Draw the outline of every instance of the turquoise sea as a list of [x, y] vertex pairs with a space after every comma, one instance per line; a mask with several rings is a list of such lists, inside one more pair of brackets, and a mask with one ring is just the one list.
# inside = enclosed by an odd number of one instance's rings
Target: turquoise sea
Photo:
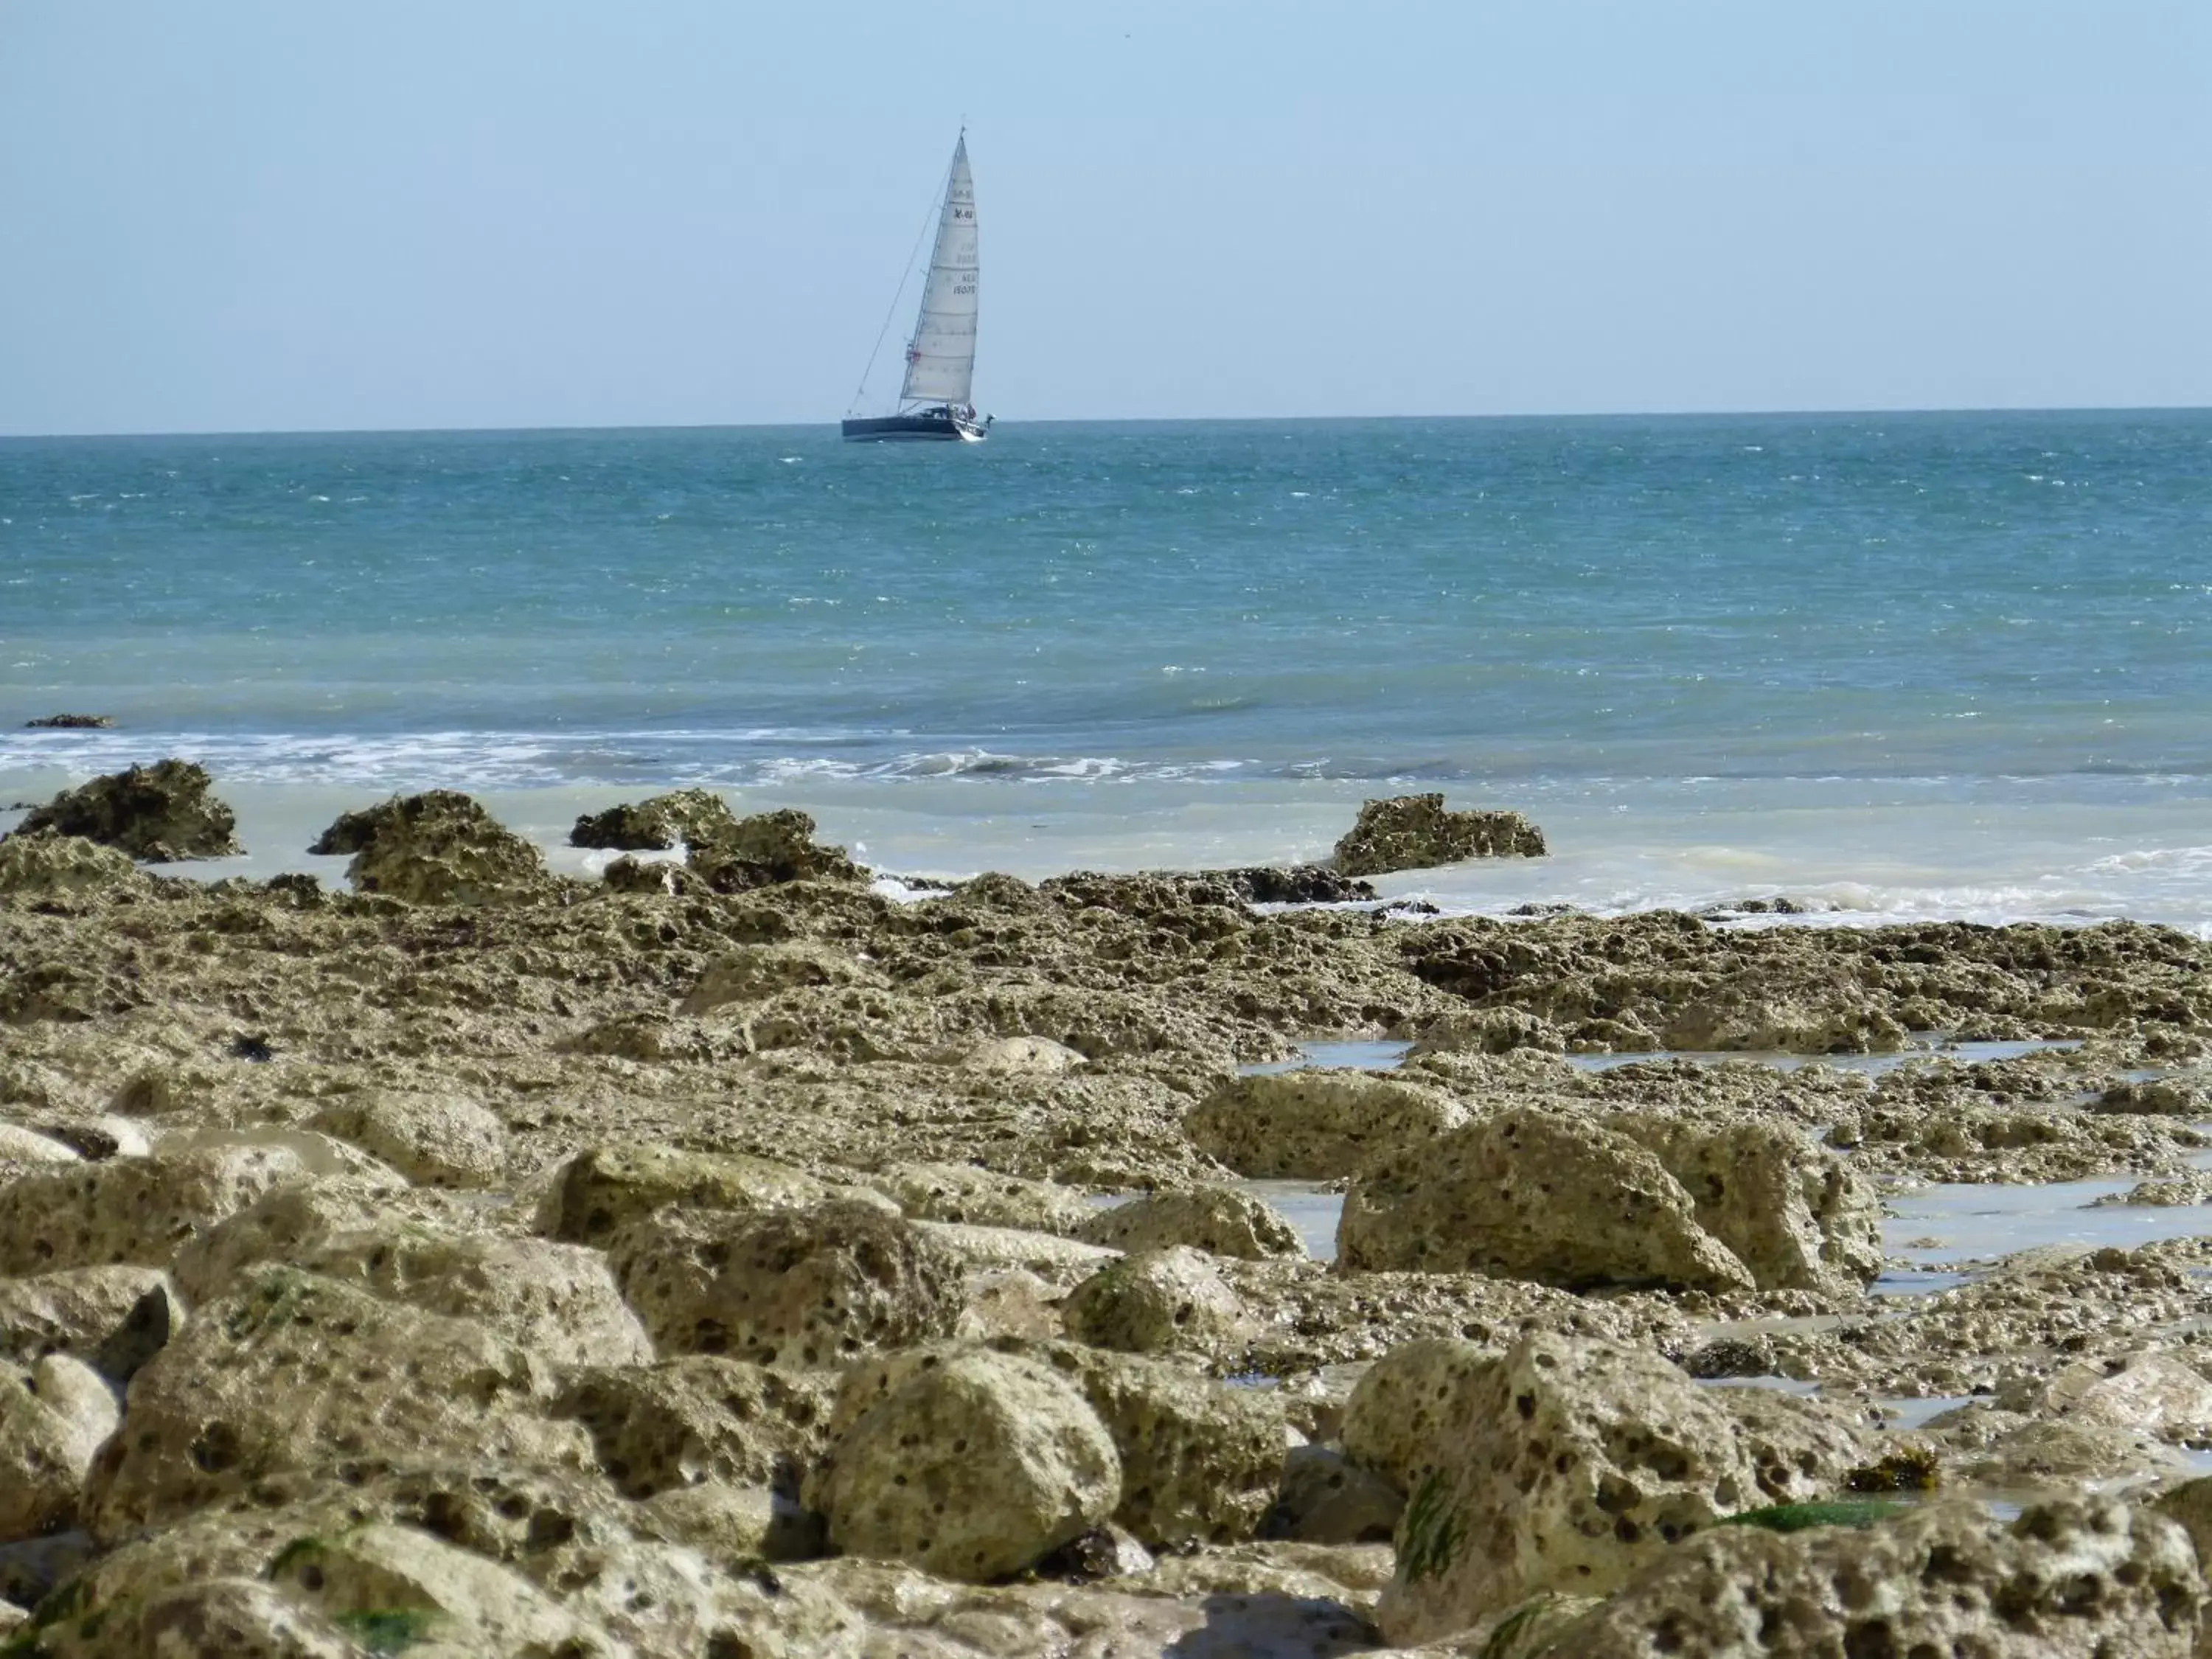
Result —
[[[831, 428], [0, 440], [0, 806], [129, 761], [179, 752], [206, 761], [244, 811], [252, 859], [211, 868], [318, 867], [297, 850], [325, 809], [428, 784], [473, 788], [551, 841], [580, 805], [681, 781], [725, 786], [741, 805], [801, 804], [885, 867], [939, 874], [1303, 856], [1325, 850], [1362, 796], [1416, 787], [1528, 810], [1552, 833], [1555, 858], [1399, 879], [1449, 906], [1501, 909], [1537, 897], [1615, 908], [1790, 894], [1839, 915], [2136, 915], [2206, 927], [2212, 903], [2212, 411], [1024, 425], [1004, 420], [984, 447], [846, 447]], [[23, 732], [21, 720], [67, 708], [113, 715], [111, 732]]]

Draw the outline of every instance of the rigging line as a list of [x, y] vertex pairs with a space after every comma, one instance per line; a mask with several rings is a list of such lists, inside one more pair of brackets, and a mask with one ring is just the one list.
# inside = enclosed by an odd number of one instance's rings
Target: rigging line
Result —
[[933, 204], [923, 222], [902, 271], [902, 281], [889, 307], [855, 391], [854, 398], [847, 415], [857, 415], [870, 374], [880, 354], [881, 346], [897, 313], [906, 287], [913, 275], [923, 240], [928, 234], [931, 219], [941, 216], [952, 165], [949, 161]]

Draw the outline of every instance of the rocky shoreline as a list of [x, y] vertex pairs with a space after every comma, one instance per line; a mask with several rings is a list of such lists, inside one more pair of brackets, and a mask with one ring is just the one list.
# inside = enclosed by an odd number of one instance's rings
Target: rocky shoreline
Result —
[[[345, 814], [317, 846], [352, 857], [348, 891], [301, 876], [197, 883], [133, 862], [230, 844], [233, 825], [198, 769], [165, 762], [43, 809], [0, 851], [0, 1652], [46, 1655], [1112, 1655], [2178, 1654], [2197, 1650], [2212, 1494], [2192, 1448], [2212, 1443], [2212, 1237], [2011, 1254], [1923, 1295], [1888, 1293], [1881, 1203], [1922, 1184], [2131, 1178], [2137, 1206], [2203, 1200], [2212, 950], [2155, 927], [1732, 927], [1682, 914], [1431, 920], [1370, 902], [1363, 872], [1543, 846], [1533, 825], [1413, 798], [1371, 809], [1335, 869], [981, 878], [897, 900], [793, 811], [743, 818], [693, 791], [580, 822], [577, 843], [625, 852], [596, 883], [563, 878], [468, 797], [439, 791]], [[1320, 1260], [1249, 1183], [1290, 1181], [1342, 1196], [1334, 1260]], [[1251, 1072], [1321, 1037], [1410, 1043], [1396, 1070]], [[1919, 1051], [1935, 1039], [2056, 1045], [1980, 1061]], [[1716, 1057], [1911, 1055], [1888, 1070]]]

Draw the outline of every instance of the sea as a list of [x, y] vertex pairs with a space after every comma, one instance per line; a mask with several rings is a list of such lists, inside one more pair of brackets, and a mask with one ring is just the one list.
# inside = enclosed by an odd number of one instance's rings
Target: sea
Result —
[[[246, 855], [186, 867], [198, 876], [343, 869], [303, 849], [337, 811], [428, 786], [468, 789], [575, 872], [604, 860], [562, 845], [577, 813], [679, 784], [720, 788], [741, 811], [792, 805], [908, 886], [994, 868], [1021, 874], [1276, 862], [1324, 856], [1367, 797], [1437, 790], [1454, 805], [1518, 808], [1544, 828], [1552, 854], [1393, 876], [1382, 891], [1464, 913], [1565, 902], [1606, 913], [1791, 900], [1790, 923], [2137, 918], [2212, 935], [2212, 410], [999, 424], [983, 446], [842, 445], [832, 427], [0, 440], [0, 808], [35, 802], [92, 775], [173, 754], [204, 763], [239, 813]], [[24, 730], [58, 711], [109, 715], [112, 730]]]

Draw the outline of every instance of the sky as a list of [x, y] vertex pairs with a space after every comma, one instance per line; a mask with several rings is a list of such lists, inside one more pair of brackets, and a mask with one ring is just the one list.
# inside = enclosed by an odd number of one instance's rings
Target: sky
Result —
[[[1421, 0], [793, 5], [674, 0], [625, 7], [535, 0], [301, 5], [295, 0], [0, 0], [0, 434], [722, 424], [831, 421], [847, 410], [965, 118], [976, 181], [983, 285], [976, 402], [1004, 420], [2212, 404], [2212, 6], [2201, 0]], [[909, 284], [872, 387], [882, 403], [917, 291]]]

